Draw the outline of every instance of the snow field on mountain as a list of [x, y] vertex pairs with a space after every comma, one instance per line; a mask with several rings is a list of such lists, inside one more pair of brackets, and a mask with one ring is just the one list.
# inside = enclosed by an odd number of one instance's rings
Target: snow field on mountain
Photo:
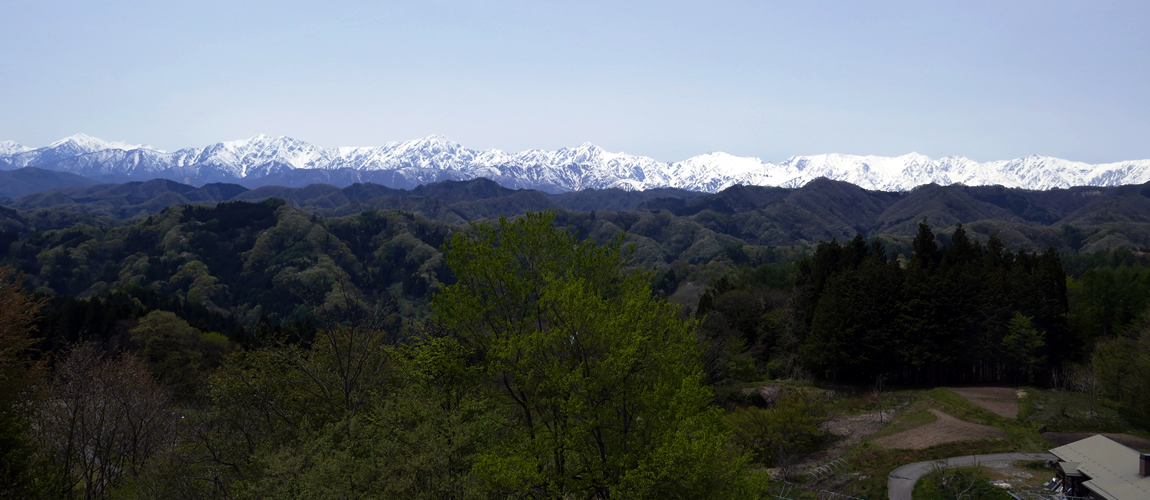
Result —
[[1150, 160], [1137, 160], [1095, 165], [1042, 156], [979, 163], [964, 157], [948, 157], [937, 160], [915, 153], [894, 157], [825, 154], [793, 157], [776, 164], [716, 151], [669, 163], [643, 156], [608, 152], [590, 143], [555, 151], [529, 150], [511, 154], [498, 150], [470, 150], [440, 135], [380, 146], [323, 148], [291, 138], [262, 136], [167, 152], [144, 146], [104, 141], [80, 133], [34, 150], [10, 141], [0, 141], [0, 170], [32, 166], [90, 176], [119, 176], [137, 179], [175, 176], [181, 179], [249, 179], [297, 169], [380, 171], [394, 172], [397, 177], [413, 182], [440, 177], [464, 180], [483, 177], [556, 191], [616, 188], [639, 190], [669, 187], [714, 193], [736, 184], [767, 186], [798, 187], [820, 177], [849, 182], [869, 190], [904, 191], [925, 184], [995, 185], [1040, 190], [1085, 185], [1110, 186], [1150, 182]]

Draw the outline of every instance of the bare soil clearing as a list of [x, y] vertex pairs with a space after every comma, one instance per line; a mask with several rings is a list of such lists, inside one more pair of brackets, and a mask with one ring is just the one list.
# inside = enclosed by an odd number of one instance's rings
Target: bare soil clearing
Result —
[[897, 409], [888, 409], [883, 411], [881, 415], [877, 412], [855, 415], [839, 415], [819, 425], [819, 429], [833, 436], [833, 445], [803, 458], [799, 463], [795, 464], [794, 469], [800, 471], [809, 471], [842, 456], [850, 448], [857, 444], [864, 438], [876, 433], [889, 423], [897, 413]]
[[1096, 434], [1100, 434], [1114, 441], [1136, 450], [1145, 451], [1150, 450], [1150, 439], [1140, 437], [1128, 434], [1079, 432], [1069, 433], [1046, 432], [1041, 435], [1055, 446], [1060, 446], [1092, 436]]
[[884, 448], [905, 449], [923, 449], [936, 445], [948, 442], [993, 438], [1005, 438], [1005, 431], [993, 427], [964, 421], [935, 409], [928, 410], [939, 418], [935, 422], [895, 434], [875, 439], [873, 443]]
[[951, 391], [961, 396], [974, 404], [1006, 418], [1017, 418], [1019, 410], [1018, 400], [1020, 396], [1018, 391], [1014, 388], [996, 387], [969, 387], [967, 388], [950, 388]]
[[877, 412], [868, 413], [859, 415], [843, 416], [829, 420], [820, 425], [820, 429], [834, 435], [839, 438], [836, 447], [845, 448], [855, 445], [863, 438], [878, 432], [894, 418], [897, 410], [890, 409], [883, 411], [881, 415]]

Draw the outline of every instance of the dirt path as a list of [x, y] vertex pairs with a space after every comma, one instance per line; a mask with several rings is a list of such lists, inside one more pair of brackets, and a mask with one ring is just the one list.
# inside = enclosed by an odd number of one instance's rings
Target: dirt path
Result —
[[923, 449], [946, 442], [992, 438], [1005, 438], [1005, 432], [994, 427], [968, 422], [961, 420], [935, 409], [928, 410], [938, 417], [938, 421], [874, 440], [875, 444], [886, 448], [903, 449]]
[[968, 388], [950, 388], [951, 391], [961, 396], [974, 404], [1006, 418], [1017, 418], [1019, 409], [1018, 400], [1021, 396], [1020, 391], [1013, 388], [997, 387], [970, 387]]

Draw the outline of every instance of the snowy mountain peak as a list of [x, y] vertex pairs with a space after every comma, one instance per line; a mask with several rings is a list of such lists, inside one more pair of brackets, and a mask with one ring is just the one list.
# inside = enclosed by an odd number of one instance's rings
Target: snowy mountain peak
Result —
[[100, 151], [110, 149], [129, 150], [147, 148], [142, 145], [129, 144], [122, 142], [109, 142], [81, 133], [79, 133], [54, 142], [46, 146], [49, 148], [67, 148], [90, 152]]
[[461, 145], [444, 136], [437, 135], [433, 135], [417, 140], [407, 142], [414, 146], [424, 148], [435, 148], [445, 150], [454, 150], [462, 147]]
[[906, 161], [929, 162], [933, 160], [925, 155], [916, 152], [913, 152], [897, 157]]
[[[255, 179], [292, 170], [334, 171], [344, 170], [361, 172], [356, 179], [379, 179], [397, 186], [410, 186], [447, 179], [464, 180], [485, 176], [509, 187], [531, 187], [554, 192], [615, 187], [632, 190], [670, 187], [714, 193], [735, 184], [798, 187], [820, 177], [849, 182], [871, 190], [903, 191], [925, 184], [1000, 185], [1038, 190], [1083, 185], [1109, 186], [1150, 182], [1150, 159], [1095, 165], [1036, 155], [1016, 159], [980, 163], [958, 155], [936, 160], [916, 152], [894, 157], [824, 154], [791, 157], [777, 164], [721, 152], [712, 152], [669, 163], [621, 152], [610, 152], [590, 142], [553, 151], [529, 150], [511, 154], [495, 149], [471, 150], [439, 134], [375, 147], [347, 147], [323, 148], [290, 137], [261, 135], [168, 153], [144, 146], [108, 142], [79, 133], [35, 150], [9, 141], [0, 142], [0, 170], [36, 166], [110, 180], [166, 178], [198, 183]], [[331, 177], [305, 175], [300, 178], [324, 182]]]
[[102, 148], [106, 148], [107, 142], [101, 140], [82, 133], [78, 133], [61, 139], [49, 144], [47, 147], [52, 148], [59, 147], [67, 144], [71, 144], [77, 146], [89, 146], [97, 150]]
[[236, 150], [262, 146], [271, 142], [275, 139], [263, 134], [259, 134], [250, 138], [228, 141], [224, 141], [219, 144], [228, 149]]
[[21, 145], [13, 141], [0, 141], [0, 156], [4, 156], [29, 151], [32, 149]]

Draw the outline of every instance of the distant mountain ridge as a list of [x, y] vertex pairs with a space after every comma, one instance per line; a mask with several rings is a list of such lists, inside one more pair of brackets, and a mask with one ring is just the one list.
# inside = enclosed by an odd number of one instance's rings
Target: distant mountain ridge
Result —
[[75, 174], [46, 170], [34, 167], [27, 167], [14, 170], [0, 171], [0, 201], [8, 199], [16, 199], [32, 193], [54, 189], [97, 185], [97, 181]]
[[[61, 228], [80, 223], [103, 226], [138, 222], [173, 205], [212, 205], [229, 201], [257, 202], [278, 197], [294, 207], [324, 217], [339, 217], [379, 210], [398, 210], [453, 224], [556, 208], [570, 217], [617, 217], [617, 230], [656, 234], [673, 221], [690, 221], [716, 234], [718, 249], [736, 243], [783, 246], [851, 238], [856, 234], [911, 238], [925, 218], [942, 236], [962, 222], [971, 234], [984, 240], [995, 234], [1012, 249], [1054, 247], [1062, 251], [1094, 251], [1122, 247], [1150, 251], [1150, 183], [1115, 187], [1080, 187], [1039, 191], [992, 186], [926, 185], [906, 192], [870, 191], [842, 181], [819, 178], [799, 188], [733, 186], [713, 195], [674, 189], [635, 191], [615, 189], [549, 194], [537, 190], [508, 188], [483, 178], [466, 181], [443, 181], [407, 190], [366, 183], [341, 188], [319, 183], [301, 188], [266, 186], [250, 190], [238, 184], [214, 183], [196, 187], [165, 179], [61, 188], [29, 194], [0, 206], [0, 231]], [[40, 222], [19, 222], [23, 216]]]
[[122, 182], [164, 178], [197, 185], [218, 182], [238, 183], [251, 188], [267, 185], [299, 187], [322, 182], [340, 187], [367, 181], [402, 190], [445, 180], [491, 179], [506, 187], [535, 189], [551, 193], [617, 188], [632, 191], [669, 188], [715, 193], [734, 185], [798, 188], [818, 178], [849, 182], [867, 190], [906, 191], [925, 184], [982, 186], [991, 185], [1038, 190], [1079, 186], [1116, 186], [1150, 182], [1150, 159], [1092, 164], [1034, 155], [1016, 159], [981, 163], [962, 157], [931, 158], [915, 153], [894, 157], [829, 154], [791, 157], [779, 164], [717, 152], [668, 163], [642, 156], [608, 152], [590, 143], [554, 151], [529, 150], [511, 154], [498, 150], [472, 150], [439, 136], [378, 146], [323, 148], [291, 138], [263, 136], [168, 152], [145, 146], [108, 142], [79, 133], [35, 150], [9, 141], [0, 142], [0, 171], [31, 167], [76, 174], [104, 182]]
[[0, 208], [7, 205], [18, 210], [60, 209], [98, 216], [110, 216], [116, 219], [141, 218], [173, 205], [196, 204], [212, 205], [229, 201], [260, 201], [272, 198], [280, 198], [295, 206], [330, 215], [346, 215], [374, 209], [397, 209], [421, 213], [428, 217], [460, 223], [481, 218], [518, 215], [526, 211], [537, 211], [555, 208], [579, 211], [605, 210], [627, 211], [656, 198], [692, 198], [704, 196], [704, 193], [667, 188], [642, 191], [614, 189], [548, 194], [535, 190], [506, 188], [488, 179], [480, 178], [467, 181], [444, 181], [419, 186], [410, 190], [393, 188], [371, 183], [358, 183], [342, 188], [326, 184], [314, 184], [303, 187], [264, 186], [251, 190], [238, 184], [212, 183], [197, 187], [165, 179], [156, 179], [115, 184], [97, 184], [83, 177], [26, 167], [18, 170], [0, 173], [0, 182], [6, 174], [22, 174], [13, 177], [39, 179], [37, 174], [48, 173], [88, 181], [30, 193], [13, 200], [0, 200]]

